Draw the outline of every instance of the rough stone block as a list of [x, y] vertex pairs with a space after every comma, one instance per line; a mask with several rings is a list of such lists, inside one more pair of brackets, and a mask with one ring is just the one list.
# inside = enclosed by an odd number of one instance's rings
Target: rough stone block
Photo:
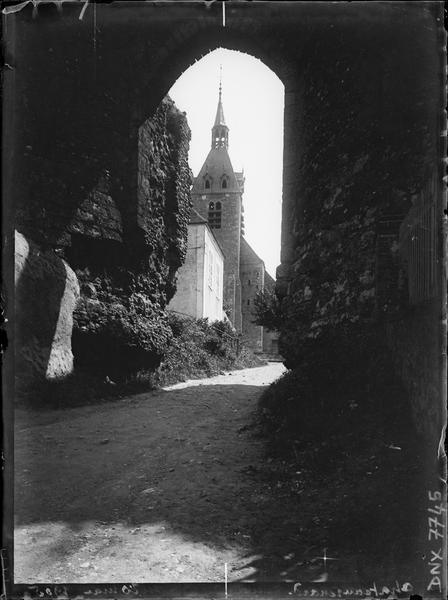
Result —
[[26, 385], [38, 380], [63, 378], [73, 371], [73, 357], [71, 345], [71, 339], [73, 323], [73, 312], [79, 296], [79, 287], [76, 275], [66, 262], [60, 258], [52, 250], [43, 252], [20, 233], [16, 231], [15, 240], [16, 354], [16, 371], [19, 385]]

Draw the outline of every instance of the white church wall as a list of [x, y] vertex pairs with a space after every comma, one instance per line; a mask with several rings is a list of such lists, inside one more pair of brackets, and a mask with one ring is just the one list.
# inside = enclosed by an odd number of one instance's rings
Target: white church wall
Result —
[[210, 322], [222, 319], [223, 305], [223, 279], [224, 265], [223, 254], [210, 230], [204, 226], [204, 254], [205, 258], [204, 281], [204, 305], [203, 316], [208, 318]]
[[188, 241], [186, 258], [184, 263], [177, 272], [177, 290], [167, 307], [168, 310], [172, 310], [195, 318], [201, 318], [203, 314], [204, 244], [204, 225], [190, 224], [188, 227]]
[[223, 303], [223, 255], [213, 235], [205, 223], [189, 224], [188, 229], [188, 242], [186, 260], [178, 271], [177, 280], [177, 289], [176, 293], [168, 305], [168, 309], [196, 318], [208, 318], [210, 322], [222, 319]]

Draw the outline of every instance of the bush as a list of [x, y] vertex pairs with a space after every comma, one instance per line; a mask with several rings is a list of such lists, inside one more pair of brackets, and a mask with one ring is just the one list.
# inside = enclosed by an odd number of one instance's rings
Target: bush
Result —
[[266, 289], [257, 293], [254, 300], [254, 307], [255, 323], [262, 326], [266, 327], [268, 331], [279, 331], [284, 323], [284, 316], [282, 312], [281, 303], [274, 290]]
[[133, 307], [127, 308], [118, 302], [110, 303], [83, 300], [78, 307], [72, 342], [77, 359], [75, 373], [63, 381], [44, 381], [18, 397], [18, 403], [39, 408], [62, 408], [113, 400], [130, 394], [141, 393], [158, 386], [170, 384], [185, 380], [213, 376], [225, 370], [264, 365], [248, 348], [238, 345], [235, 333], [227, 322], [216, 322], [211, 324], [205, 319], [198, 320], [181, 318], [171, 313], [151, 319], [142, 319], [141, 310], [137, 316]]
[[159, 365], [173, 332], [165, 316], [156, 312], [136, 310], [132, 305], [127, 307], [119, 302], [107, 303], [82, 297], [74, 313], [75, 325], [73, 332], [72, 343], [76, 366], [101, 376], [107, 375], [116, 380], [126, 379], [139, 370], [155, 368]]
[[293, 446], [304, 446], [344, 438], [344, 443], [362, 443], [370, 434], [385, 441], [397, 440], [409, 426], [407, 396], [396, 376], [390, 352], [374, 330], [356, 330], [352, 327], [346, 330], [336, 330], [316, 339], [305, 342], [296, 354], [297, 367], [287, 372], [264, 393], [260, 401], [261, 419], [273, 444], [279, 451], [290, 453]]
[[207, 319], [196, 320], [189, 318], [180, 317], [170, 312], [168, 320], [173, 336], [170, 342], [166, 353], [159, 367], [151, 378], [155, 385], [162, 385], [184, 380], [212, 376], [218, 374], [223, 370], [256, 366], [264, 364], [248, 349], [239, 345], [237, 336], [228, 322], [220, 320], [210, 324]]
[[[412, 420], [408, 395], [394, 372], [393, 358], [376, 331], [344, 328], [330, 332], [316, 340], [309, 340], [296, 351], [296, 368], [288, 371], [265, 391], [260, 400], [258, 419], [272, 461], [285, 466], [287, 481], [293, 493], [300, 493], [307, 489], [314, 489], [318, 502], [312, 513], [321, 517], [318, 533], [309, 525], [314, 540], [317, 534], [324, 536], [323, 544], [337, 549], [340, 555], [358, 555], [358, 568], [362, 568], [366, 578], [374, 578], [375, 566], [381, 565], [381, 572], [392, 571], [396, 560], [409, 565], [414, 547], [415, 526], [421, 511], [421, 497], [415, 490], [424, 487], [425, 474], [421, 453], [424, 443], [417, 433]], [[359, 556], [358, 539], [363, 539], [363, 557]], [[302, 509], [309, 507], [301, 494]], [[293, 489], [299, 480], [301, 486], [297, 492]], [[410, 547], [398, 541], [407, 538]]]

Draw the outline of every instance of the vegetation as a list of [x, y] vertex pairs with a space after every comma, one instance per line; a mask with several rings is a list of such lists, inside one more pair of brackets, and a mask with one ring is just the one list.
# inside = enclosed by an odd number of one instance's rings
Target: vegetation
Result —
[[74, 316], [75, 322], [72, 339], [73, 351], [75, 358], [75, 366], [103, 378], [107, 376], [116, 381], [122, 382], [132, 378], [140, 369], [153, 369], [157, 367], [165, 351], [172, 334], [166, 316], [159, 310], [156, 304], [144, 299], [138, 303], [138, 294], [133, 294], [125, 303], [119, 297], [107, 302], [81, 297]]
[[397, 563], [411, 564], [412, 557], [405, 554], [412, 549], [418, 510], [423, 498], [415, 491], [424, 485], [417, 480], [422, 472], [419, 439], [410, 417], [407, 396], [394, 371], [392, 358], [375, 331], [351, 327], [306, 342], [295, 357], [300, 366], [288, 371], [262, 395], [259, 407], [258, 424], [268, 443], [268, 454], [279, 466], [290, 492], [298, 495], [298, 501], [311, 494], [319, 504], [319, 530], [310, 522], [313, 540], [338, 550], [339, 555], [358, 555], [359, 569], [369, 576], [369, 567], [377, 563], [384, 566], [384, 574], [392, 573]]
[[210, 324], [207, 319], [195, 320], [170, 313], [168, 320], [173, 336], [160, 366], [151, 377], [152, 382], [157, 385], [161, 385], [194, 378], [206, 377], [218, 374], [223, 370], [235, 369], [256, 366], [263, 364], [248, 348], [241, 344], [230, 324], [225, 321], [217, 321]]
[[280, 301], [275, 293], [275, 290], [269, 288], [259, 292], [255, 297], [254, 302], [254, 309], [255, 323], [262, 326], [266, 327], [268, 331], [279, 331], [283, 322], [283, 316]]
[[270, 424], [275, 436], [275, 445], [286, 451], [287, 445], [293, 443], [300, 448], [343, 437], [349, 445], [351, 439], [362, 445], [367, 432], [371, 432], [385, 443], [396, 442], [403, 432], [402, 424], [407, 420], [407, 396], [396, 377], [392, 358], [373, 330], [369, 333], [350, 330], [351, 336], [336, 331], [315, 342], [308, 340], [300, 350], [300, 366], [289, 371], [266, 391], [261, 400], [261, 407], [265, 422]]
[[[243, 345], [228, 322], [218, 321], [210, 324], [206, 318], [197, 320], [170, 313], [160, 320], [162, 331], [154, 331], [152, 319], [147, 324], [132, 311], [126, 310], [118, 303], [107, 312], [101, 302], [90, 302], [88, 315], [92, 318], [92, 311], [96, 309], [94, 321], [97, 328], [90, 338], [91, 346], [86, 353], [93, 362], [86, 368], [78, 364], [73, 375], [61, 381], [44, 381], [23, 393], [18, 394], [18, 404], [27, 404], [37, 408], [65, 408], [70, 406], [94, 403], [145, 391], [176, 382], [216, 375], [225, 370], [253, 367], [265, 364]], [[166, 345], [162, 360], [158, 366], [148, 361], [152, 354], [147, 352], [147, 345], [161, 338]], [[89, 338], [84, 336], [74, 343], [86, 342]], [[108, 344], [108, 352], [100, 351], [104, 344]], [[82, 322], [78, 316], [78, 325]]]

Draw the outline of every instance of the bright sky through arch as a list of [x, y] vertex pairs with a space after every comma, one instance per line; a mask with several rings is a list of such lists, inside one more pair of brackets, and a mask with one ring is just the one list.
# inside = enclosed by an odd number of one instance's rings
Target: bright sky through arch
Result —
[[222, 100], [226, 123], [229, 128], [229, 154], [235, 171], [241, 171], [244, 167], [245, 191], [243, 198], [246, 239], [263, 260], [269, 273], [275, 278], [275, 271], [280, 261], [281, 206], [282, 190], [283, 134], [284, 86], [278, 77], [259, 60], [245, 53], [220, 48], [203, 57], [183, 73], [168, 93], [181, 111], [185, 111], [192, 134], [190, 145], [189, 162], [195, 176], [203, 165], [211, 144], [211, 132], [217, 108], [220, 70], [222, 64]]

